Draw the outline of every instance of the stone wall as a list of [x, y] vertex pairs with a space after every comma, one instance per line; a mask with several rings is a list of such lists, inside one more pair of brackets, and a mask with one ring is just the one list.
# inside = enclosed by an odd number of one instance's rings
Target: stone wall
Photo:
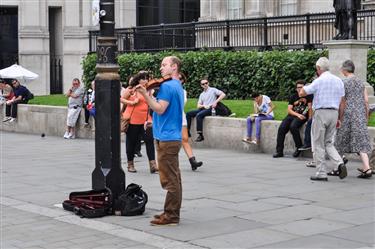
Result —
[[[246, 134], [246, 120], [242, 118], [216, 117], [206, 117], [204, 123], [204, 134], [205, 140], [200, 143], [193, 143], [193, 147], [210, 148], [217, 148], [248, 152], [252, 152], [275, 153], [277, 131], [281, 121], [262, 121], [261, 142], [259, 146], [251, 145], [240, 141]], [[18, 118], [16, 123], [9, 124], [7, 123], [1, 123], [0, 130], [14, 132], [36, 134], [40, 134], [44, 133], [47, 136], [58, 136], [62, 137], [65, 131], [67, 107], [58, 107], [35, 105], [24, 105], [20, 104], [18, 111]], [[94, 131], [90, 128], [83, 128], [84, 116], [82, 111], [77, 127], [77, 138], [85, 138], [94, 139]], [[292, 136], [288, 132], [285, 142], [284, 154], [291, 154], [295, 150]], [[369, 127], [370, 136], [372, 141], [374, 141], [375, 135], [375, 127]], [[192, 138], [195, 139], [197, 135], [195, 132], [195, 122], [193, 122], [192, 131]], [[1, 108], [0, 115], [2, 120], [4, 116], [4, 108]], [[300, 135], [303, 137], [303, 128]], [[309, 157], [309, 154], [304, 155]]]

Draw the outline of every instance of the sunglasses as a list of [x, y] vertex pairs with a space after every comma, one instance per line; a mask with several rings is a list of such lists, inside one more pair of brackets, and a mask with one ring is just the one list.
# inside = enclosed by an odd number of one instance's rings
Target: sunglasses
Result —
[[200, 84], [203, 85], [201, 86], [206, 85], [209, 83], [207, 82], [203, 83]]

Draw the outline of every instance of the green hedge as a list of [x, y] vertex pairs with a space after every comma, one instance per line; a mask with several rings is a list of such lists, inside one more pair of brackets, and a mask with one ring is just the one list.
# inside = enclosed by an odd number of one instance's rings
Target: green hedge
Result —
[[[118, 63], [120, 67], [120, 73], [121, 81], [126, 82], [128, 76], [133, 74], [141, 70], [151, 70], [156, 77], [160, 76], [159, 69], [162, 58], [168, 55], [176, 55], [182, 60], [183, 64], [182, 70], [188, 75], [188, 82], [186, 86], [189, 97], [197, 97], [201, 91], [199, 84], [201, 78], [208, 76], [211, 85], [225, 91], [229, 99], [248, 99], [251, 93], [255, 91], [266, 94], [275, 100], [286, 100], [294, 88], [294, 82], [298, 79], [304, 79], [310, 83], [315, 74], [315, 63], [320, 56], [327, 56], [327, 50], [323, 51], [273, 51], [265, 52], [245, 51], [227, 52], [223, 51], [201, 52], [185, 52], [135, 53], [122, 54], [118, 56]], [[84, 80], [86, 84], [95, 78], [95, 72], [96, 54], [91, 54], [86, 57], [82, 63], [84, 72]], [[368, 79], [369, 83], [375, 86], [375, 50], [370, 50], [368, 68]]]

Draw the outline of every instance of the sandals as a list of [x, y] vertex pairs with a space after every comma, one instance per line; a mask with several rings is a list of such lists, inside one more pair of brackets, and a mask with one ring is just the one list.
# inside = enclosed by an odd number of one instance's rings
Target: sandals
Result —
[[242, 142], [248, 143], [251, 143], [252, 140], [249, 138], [244, 138], [243, 137]]
[[368, 169], [364, 171], [361, 169], [356, 169], [359, 170], [361, 172], [360, 175], [356, 176], [359, 178], [363, 178], [363, 179], [372, 177], [372, 173], [371, 169]]
[[310, 162], [306, 162], [306, 167], [310, 167], [315, 168], [316, 167], [316, 163], [313, 161], [308, 161]]
[[247, 143], [252, 144], [258, 145], [259, 142], [257, 140], [249, 138], [243, 138], [242, 141], [243, 142]]
[[327, 175], [332, 176], [339, 176], [340, 174], [340, 170], [338, 169], [333, 169], [331, 172], [327, 173]]

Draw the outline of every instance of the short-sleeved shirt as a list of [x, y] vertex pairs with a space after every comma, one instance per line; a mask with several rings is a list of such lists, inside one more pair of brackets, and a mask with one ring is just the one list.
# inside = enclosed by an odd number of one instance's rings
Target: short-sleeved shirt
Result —
[[153, 114], [153, 132], [154, 138], [160, 141], [181, 141], [182, 137], [182, 119], [184, 104], [184, 95], [182, 85], [180, 81], [175, 79], [173, 79], [163, 83], [160, 87], [159, 91], [157, 95], [157, 101], [162, 100], [170, 103], [164, 113], [160, 115], [155, 112]]
[[217, 99], [217, 97], [224, 93], [222, 91], [217, 89], [217, 88], [212, 87], [208, 87], [206, 90], [201, 93], [199, 97], [198, 104], [207, 106], [211, 106]]
[[[268, 96], [264, 95], [262, 95], [262, 102], [259, 106], [255, 101], [256, 105], [256, 109], [257, 108], [259, 113], [266, 113], [270, 110], [271, 106], [270, 103], [271, 105], [271, 100]], [[269, 115], [274, 116], [273, 110]]]
[[69, 108], [73, 108], [77, 106], [80, 107], [82, 107], [83, 101], [84, 89], [81, 87], [73, 89], [72, 93], [78, 96], [77, 98], [69, 97], [68, 102], [68, 106]]
[[[299, 95], [297, 93], [291, 96], [290, 96], [288, 105], [293, 105], [292, 110], [300, 114], [305, 114], [303, 115], [308, 116], [308, 103], [311, 103], [313, 99], [313, 95], [308, 95], [304, 97], [299, 97]], [[298, 101], [302, 99], [306, 99], [306, 103], [305, 101]]]
[[333, 108], [331, 109], [339, 109], [339, 105], [341, 101], [341, 99], [345, 94], [344, 84], [341, 79], [334, 75], [329, 72], [324, 72], [308, 86], [304, 86], [304, 89], [307, 94], [314, 94], [313, 105], [313, 110]]
[[15, 97], [18, 98], [16, 97], [22, 96], [22, 99], [25, 99], [26, 98], [28, 94], [28, 90], [25, 86], [19, 85], [18, 87], [13, 89]]

